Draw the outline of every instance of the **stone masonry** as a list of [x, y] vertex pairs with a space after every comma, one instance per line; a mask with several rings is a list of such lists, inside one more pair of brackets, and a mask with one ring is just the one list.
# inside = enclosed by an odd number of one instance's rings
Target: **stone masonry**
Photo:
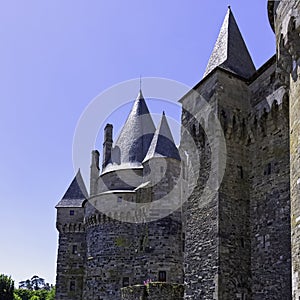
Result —
[[[229, 7], [203, 78], [197, 85], [179, 100], [182, 106], [180, 147], [176, 147], [164, 113], [158, 126], [154, 125], [141, 90], [118, 138], [114, 141], [112, 123], [105, 127], [102, 161], [100, 168], [100, 154], [96, 149], [92, 153], [90, 191], [88, 195], [79, 171], [57, 206], [57, 227], [59, 234], [56, 295], [56, 300], [215, 300], [300, 300], [300, 151], [300, 0], [277, 1], [268, 1], [269, 20], [276, 37], [276, 54], [257, 70], [254, 64], [232, 12]], [[161, 208], [151, 213], [145, 208], [135, 212], [129, 209], [117, 209], [121, 203], [151, 204], [169, 195], [173, 195]], [[96, 205], [103, 199], [114, 205], [105, 213], [98, 210]], [[178, 200], [183, 202], [188, 191], [192, 191], [186, 202], [175, 211], [170, 211], [170, 205]], [[154, 221], [150, 218], [163, 212], [171, 212]]]

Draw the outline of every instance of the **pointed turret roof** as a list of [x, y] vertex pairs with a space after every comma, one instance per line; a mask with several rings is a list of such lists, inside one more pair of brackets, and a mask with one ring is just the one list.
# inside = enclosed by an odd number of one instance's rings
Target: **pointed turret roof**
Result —
[[166, 117], [164, 111], [160, 121], [160, 122], [156, 130], [150, 146], [147, 154], [144, 160], [145, 161], [146, 161], [154, 157], [162, 157], [173, 158], [179, 160], [181, 160], [179, 153], [179, 152], [176, 146]]
[[256, 70], [246, 45], [236, 22], [230, 7], [229, 7], [226, 15], [217, 40], [210, 58], [205, 72], [204, 77], [208, 75], [211, 71], [217, 67], [221, 67], [234, 73], [245, 78], [249, 78]]
[[113, 151], [113, 162], [116, 162], [120, 164], [125, 163], [141, 163], [146, 155], [153, 137], [155, 131], [155, 127], [144, 98], [141, 89], [135, 101], [131, 111], [119, 136], [115, 144]]
[[61, 207], [82, 207], [83, 202], [88, 198], [88, 194], [80, 171], [79, 169], [76, 175], [64, 195], [60, 202], [56, 205], [56, 208]]

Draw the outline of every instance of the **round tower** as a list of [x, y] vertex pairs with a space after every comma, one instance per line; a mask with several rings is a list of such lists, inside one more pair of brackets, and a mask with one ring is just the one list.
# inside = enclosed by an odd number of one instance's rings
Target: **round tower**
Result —
[[[112, 125], [106, 127], [106, 139], [109, 143], [109, 148], [104, 142], [104, 149], [109, 149], [103, 154], [105, 158], [101, 174], [97, 177], [99, 158], [98, 152], [92, 152], [91, 182], [93, 186], [91, 196], [85, 206], [85, 219], [87, 254], [83, 294], [83, 299], [88, 300], [100, 299], [111, 300], [121, 299], [121, 288], [129, 286], [142, 284], [147, 280], [179, 283], [183, 282], [182, 265], [181, 220], [180, 211], [152, 222], [148, 222], [152, 216], [147, 216], [147, 210], [132, 211], [127, 203], [150, 203], [168, 194], [180, 176], [180, 157], [164, 115], [157, 130], [156, 130], [141, 91], [138, 96], [117, 140], [113, 146]], [[168, 150], [167, 155], [159, 154], [161, 147]], [[160, 169], [162, 159], [165, 163], [166, 169]]]
[[157, 220], [139, 225], [143, 228], [145, 241], [143, 246], [145, 254], [143, 258], [143, 253], [137, 262], [138, 266], [146, 265], [148, 277], [153, 281], [162, 281], [180, 284], [183, 278], [183, 253], [182, 230], [181, 213], [180, 190], [181, 160], [178, 149], [175, 144], [164, 112], [156, 130], [150, 146], [143, 163], [143, 177], [147, 185], [142, 187], [137, 194], [137, 201], [142, 202], [145, 194], [144, 190], [150, 190], [150, 201], [153, 202], [161, 201], [158, 210], [153, 209], [147, 217], [146, 221], [153, 219], [153, 213]]
[[286, 96], [289, 100], [290, 149], [290, 186], [291, 208], [291, 236], [292, 258], [292, 287], [293, 299], [300, 299], [300, 258], [299, 254], [300, 244], [300, 159], [299, 151], [300, 137], [300, 45], [300, 1], [269, 1], [268, 4], [269, 17], [271, 25], [276, 35], [277, 53], [277, 64], [279, 77], [286, 88], [287, 92]]

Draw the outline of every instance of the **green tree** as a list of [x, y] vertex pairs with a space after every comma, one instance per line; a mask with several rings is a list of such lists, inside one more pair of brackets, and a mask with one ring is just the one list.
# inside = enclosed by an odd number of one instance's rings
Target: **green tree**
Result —
[[34, 290], [38, 290], [44, 287], [45, 285], [45, 280], [36, 275], [34, 275], [31, 279], [31, 283], [34, 289]]
[[47, 300], [55, 300], [55, 287], [52, 287], [50, 291], [49, 291], [47, 296], [46, 299]]
[[32, 296], [29, 300], [41, 300], [39, 299], [41, 298], [36, 295]]
[[40, 299], [41, 300], [46, 300], [46, 298], [49, 293], [50, 292], [44, 289], [41, 289], [36, 291], [35, 290], [34, 295], [35, 295], [39, 297]]
[[22, 300], [22, 298], [16, 293], [14, 293], [14, 298], [12, 299], [17, 300]]
[[21, 288], [16, 290], [15, 289], [15, 294], [16, 294], [23, 300], [28, 300], [34, 295], [34, 291], [23, 288]]
[[14, 282], [11, 278], [10, 276], [7, 276], [3, 274], [1, 274], [0, 277], [0, 299], [3, 300], [13, 300], [14, 298]]
[[27, 279], [27, 280], [19, 282], [19, 288], [30, 290], [33, 290], [33, 285], [30, 279]]

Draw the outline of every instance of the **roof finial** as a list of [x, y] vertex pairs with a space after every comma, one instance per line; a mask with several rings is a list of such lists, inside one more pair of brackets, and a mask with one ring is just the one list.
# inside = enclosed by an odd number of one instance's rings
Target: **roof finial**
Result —
[[228, 10], [231, 10], [231, 6], [229, 4], [228, 6]]
[[140, 74], [140, 92], [142, 89], [142, 76]]

